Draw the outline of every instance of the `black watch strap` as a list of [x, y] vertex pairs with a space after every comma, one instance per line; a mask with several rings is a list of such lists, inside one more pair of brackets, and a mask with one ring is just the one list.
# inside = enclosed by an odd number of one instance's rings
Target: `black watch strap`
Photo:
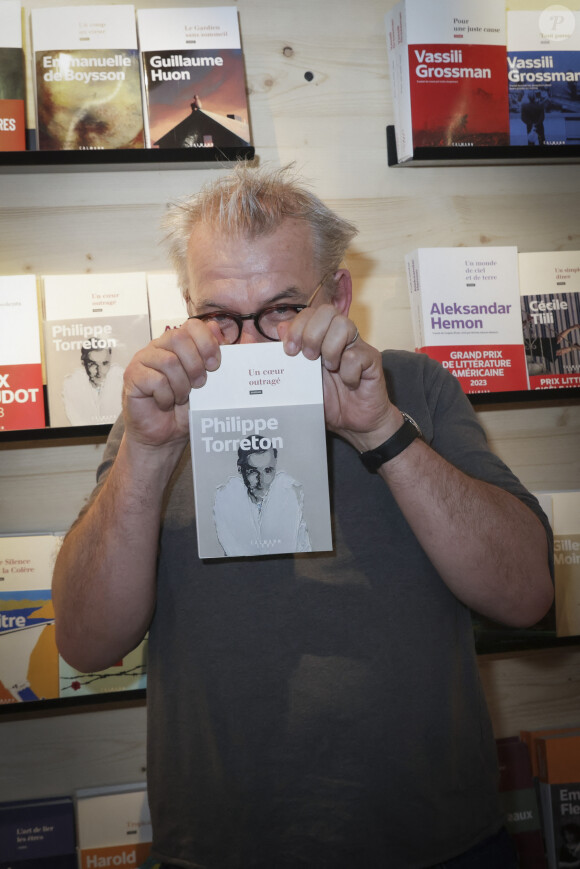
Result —
[[386, 462], [398, 455], [412, 443], [417, 438], [422, 438], [422, 433], [417, 423], [408, 414], [401, 412], [404, 419], [402, 426], [389, 438], [382, 444], [374, 449], [361, 453], [360, 456], [362, 462], [369, 472], [374, 473]]

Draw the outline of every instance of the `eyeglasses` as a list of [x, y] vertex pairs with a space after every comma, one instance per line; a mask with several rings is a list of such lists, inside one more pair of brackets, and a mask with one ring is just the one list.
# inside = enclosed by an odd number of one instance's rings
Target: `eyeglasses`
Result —
[[301, 311], [310, 306], [330, 274], [326, 273], [306, 303], [295, 305], [286, 303], [268, 306], [255, 313], [251, 313], [244, 315], [228, 311], [216, 311], [190, 317], [188, 319], [196, 319], [206, 322], [216, 323], [224, 338], [224, 343], [230, 345], [238, 343], [241, 337], [244, 321], [251, 320], [260, 334], [269, 341], [279, 341], [278, 326], [282, 323], [293, 320]]

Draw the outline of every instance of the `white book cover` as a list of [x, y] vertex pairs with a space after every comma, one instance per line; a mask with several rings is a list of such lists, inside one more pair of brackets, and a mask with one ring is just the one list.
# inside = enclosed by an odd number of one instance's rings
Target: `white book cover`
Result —
[[556, 632], [559, 637], [580, 635], [580, 491], [568, 491], [552, 493], [554, 542], [556, 619]]
[[580, 13], [564, 6], [549, 6], [535, 11], [507, 11], [508, 83], [510, 114], [510, 144], [519, 146], [568, 145], [578, 143], [580, 122]]
[[250, 141], [249, 119], [237, 7], [233, 6], [211, 7], [198, 7], [139, 9], [137, 13], [139, 43], [142, 66], [147, 146], [161, 148], [224, 148], [248, 145]]
[[58, 673], [58, 655], [54, 635], [54, 611], [51, 599], [51, 586], [53, 567], [63, 535], [47, 534], [42, 535], [0, 536], [0, 705], [58, 698], [59, 694]]
[[75, 792], [75, 804], [79, 861], [79, 869], [91, 869], [102, 866], [140, 866], [149, 856], [152, 839], [151, 820], [145, 783], [132, 783], [125, 785], [82, 789]]
[[199, 558], [264, 555], [309, 551], [327, 551], [332, 549], [321, 362], [308, 360], [301, 354], [293, 358], [285, 354], [281, 342], [222, 346], [222, 363], [217, 371], [209, 372], [206, 385], [190, 392], [190, 427]]
[[37, 117], [38, 148], [42, 150], [89, 150], [145, 147], [139, 59], [134, 5], [82, 5], [31, 8], [30, 15]]
[[151, 340], [145, 272], [132, 273], [61, 275], [44, 276], [44, 330], [49, 418], [51, 427], [109, 424], [113, 423], [121, 411], [122, 386], [124, 369], [134, 354]]
[[22, 24], [22, 13], [20, 0], [0, 0], [0, 151], [16, 151], [25, 149], [25, 83]]
[[45, 424], [39, 309], [36, 277], [32, 275], [15, 275], [11, 276], [0, 276], [0, 431], [37, 428], [43, 428]]
[[147, 273], [147, 282], [151, 335], [152, 339], [160, 337], [167, 329], [176, 328], [183, 324], [188, 317], [186, 303], [175, 273], [170, 272], [166, 273]]
[[406, 260], [410, 297], [418, 343], [415, 349], [436, 359], [458, 379], [466, 393], [527, 390], [528, 386], [521, 323], [517, 247], [494, 247], [420, 248], [407, 255]]
[[401, 0], [385, 15], [385, 19], [395, 113], [395, 129], [398, 161], [403, 162], [412, 158], [416, 147], [466, 147], [509, 144], [507, 87], [505, 80], [506, 46], [505, 6], [503, 0], [489, 0], [484, 5], [478, 0]]
[[580, 251], [552, 251], [519, 253], [519, 267], [521, 302], [521, 310], [526, 358], [531, 389], [576, 387], [580, 385]]

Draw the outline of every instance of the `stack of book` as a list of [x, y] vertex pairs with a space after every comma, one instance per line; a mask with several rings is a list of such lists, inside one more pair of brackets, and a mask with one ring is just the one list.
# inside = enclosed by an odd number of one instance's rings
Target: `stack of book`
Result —
[[36, 127], [30, 138], [30, 148], [41, 150], [96, 150], [162, 148], [212, 149], [227, 159], [228, 148], [242, 154], [250, 144], [249, 118], [238, 16], [236, 6], [144, 9], [137, 12], [133, 4], [40, 6], [24, 10], [24, 19], [30, 26], [32, 55], [27, 68], [23, 53], [23, 19], [20, 0], [2, 0], [0, 7], [0, 150], [14, 151], [26, 148], [25, 105], [27, 74], [33, 96]]
[[543, 11], [507, 11], [504, 0], [482, 3], [477, 0], [444, 0], [436, 4], [428, 0], [400, 0], [385, 17], [387, 42], [392, 90], [397, 162], [403, 163], [412, 159], [417, 148], [467, 148], [493, 147], [578, 145], [578, 116], [580, 112], [580, 13], [564, 6], [548, 7]]
[[580, 387], [580, 251], [519, 253], [514, 246], [500, 247], [419, 248], [405, 256], [415, 349], [440, 361], [460, 382], [466, 393], [533, 390]]

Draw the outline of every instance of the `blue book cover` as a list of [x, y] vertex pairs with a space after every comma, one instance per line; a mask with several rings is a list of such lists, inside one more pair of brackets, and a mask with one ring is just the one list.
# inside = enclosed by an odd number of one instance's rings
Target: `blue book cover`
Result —
[[32, 869], [37, 866], [46, 869], [68, 869], [69, 866], [76, 867], [76, 838], [73, 800], [67, 797], [0, 803], [0, 869], [10, 869], [14, 867], [21, 869]]
[[578, 145], [580, 141], [580, 13], [564, 9], [561, 15], [527, 11], [508, 12], [508, 79], [510, 126], [510, 144], [535, 146], [550, 145]]

